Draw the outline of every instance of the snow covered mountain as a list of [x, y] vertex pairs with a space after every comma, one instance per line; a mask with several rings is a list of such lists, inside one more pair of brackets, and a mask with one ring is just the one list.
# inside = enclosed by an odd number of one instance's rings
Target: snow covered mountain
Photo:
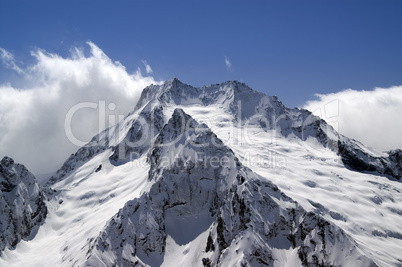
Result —
[[398, 150], [382, 153], [368, 149], [359, 142], [340, 135], [324, 121], [319, 119], [306, 110], [286, 108], [276, 97], [266, 96], [237, 81], [196, 88], [174, 79], [161, 85], [152, 85], [145, 88], [134, 110], [116, 125], [102, 132], [71, 156], [45, 185], [55, 190], [47, 203], [49, 215], [32, 240], [20, 242], [15, 248], [6, 248], [0, 259], [0, 263], [15, 266], [26, 264], [42, 266], [147, 266], [392, 266], [402, 266], [402, 258], [399, 251], [402, 246], [402, 214], [401, 203], [402, 152]]
[[[207, 127], [203, 126], [201, 132], [196, 130], [201, 126], [180, 109], [176, 109], [171, 118], [156, 139], [149, 157], [151, 164], [148, 179], [154, 181], [148, 192], [139, 198], [129, 202], [110, 220], [105, 228], [91, 244], [88, 251], [88, 264], [92, 266], [138, 265], [176, 265], [191, 266], [195, 265], [244, 266], [271, 265], [285, 258], [297, 265], [339, 265], [359, 263], [362, 267], [375, 264], [361, 253], [351, 238], [338, 228], [313, 213], [309, 213], [281, 192], [271, 183], [262, 179], [241, 164], [232, 151], [221, 142]], [[196, 158], [196, 154], [209, 155], [213, 157]], [[223, 160], [223, 164], [214, 161], [214, 157]], [[173, 151], [174, 159], [169, 155]], [[191, 255], [183, 258], [182, 254]], [[186, 249], [179, 247], [185, 245]]]
[[46, 217], [47, 209], [44, 200], [44, 195], [39, 186], [34, 176], [23, 165], [14, 163], [13, 159], [4, 156], [0, 163], [0, 252], [6, 248], [13, 249], [20, 240], [29, 238], [29, 237]]

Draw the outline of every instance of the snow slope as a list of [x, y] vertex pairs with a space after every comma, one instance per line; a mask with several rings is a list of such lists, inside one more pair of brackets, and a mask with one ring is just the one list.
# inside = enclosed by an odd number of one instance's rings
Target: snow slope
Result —
[[[402, 263], [402, 258], [399, 251], [402, 246], [401, 232], [402, 214], [400, 204], [402, 200], [402, 186], [400, 182], [390, 177], [381, 176], [375, 173], [358, 172], [346, 167], [339, 156], [313, 139], [303, 141], [294, 136], [286, 138], [275, 133], [269, 133], [260, 128], [250, 128], [242, 130], [229, 126], [225, 129], [219, 121], [209, 120], [212, 129], [219, 128], [217, 132], [218, 137], [226, 138], [225, 142], [234, 150], [242, 163], [278, 186], [280, 190], [303, 206], [308, 211], [312, 211], [342, 228], [347, 233], [352, 236], [362, 249], [381, 266], [394, 266]], [[184, 110], [196, 118], [214, 118], [217, 111], [216, 109], [200, 111], [200, 108], [189, 107]]]
[[[49, 212], [45, 222], [39, 229], [33, 240], [19, 243], [15, 250], [6, 250], [0, 261], [0, 265], [7, 264], [7, 266], [72, 266], [84, 258], [87, 249], [86, 245], [89, 239], [95, 237], [102, 229], [106, 221], [110, 219], [126, 202], [140, 195], [140, 191], [146, 184], [149, 166], [140, 161], [146, 162], [141, 158], [133, 161], [131, 167], [129, 164], [116, 167], [110, 164], [108, 158], [111, 153], [110, 149], [94, 157], [62, 181], [51, 186], [55, 191], [47, 204]], [[101, 163], [102, 167], [98, 170]]]
[[[162, 85], [146, 87], [136, 107], [124, 120], [94, 137], [92, 141], [72, 155], [47, 183], [55, 192], [48, 194], [48, 216], [32, 240], [19, 242], [15, 249], [5, 249], [0, 259], [0, 265], [15, 266], [79, 266], [117, 263], [122, 266], [135, 262], [152, 266], [229, 265], [244, 263], [277, 266], [304, 266], [315, 262], [347, 266], [367, 266], [374, 263], [381, 266], [397, 266], [402, 264], [400, 253], [402, 242], [401, 176], [402, 154], [399, 150], [383, 153], [370, 150], [358, 142], [337, 134], [332, 128], [306, 110], [288, 109], [275, 97], [265, 96], [238, 82], [230, 82], [198, 88], [191, 87], [175, 79]], [[212, 163], [218, 168], [203, 167], [202, 162]], [[232, 167], [222, 167], [221, 159]]]

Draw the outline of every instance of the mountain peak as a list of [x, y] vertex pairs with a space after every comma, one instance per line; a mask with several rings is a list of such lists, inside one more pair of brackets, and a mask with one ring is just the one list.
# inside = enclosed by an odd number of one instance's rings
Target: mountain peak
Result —
[[[216, 156], [227, 149], [223, 149], [223, 142], [209, 129], [207, 125], [198, 123], [198, 122], [180, 108], [176, 108], [168, 122], [165, 125], [155, 140], [152, 151], [150, 153], [151, 169], [155, 169], [159, 172], [161, 168], [165, 168], [172, 165], [184, 167], [188, 165], [196, 164], [200, 160], [197, 155], [204, 154], [206, 155], [211, 153]], [[188, 150], [196, 149], [198, 154], [194, 156], [193, 154], [188, 154]]]
[[184, 84], [177, 78], [173, 78], [171, 81], [172, 85]]
[[236, 91], [234, 92], [257, 92], [251, 88], [246, 84], [243, 82], [241, 82], [236, 80], [230, 81], [231, 80], [224, 82], [219, 85], [223, 86], [227, 86], [228, 85]]
[[[136, 109], [140, 108], [151, 101], [155, 101], [160, 103], [163, 105], [199, 105], [204, 106], [213, 105], [217, 105], [234, 114], [238, 111], [238, 103], [243, 102], [252, 110], [244, 110], [244, 114], [241, 114], [242, 117], [247, 117], [254, 114], [254, 108], [260, 103], [262, 98], [268, 98], [263, 94], [252, 89], [244, 83], [237, 81], [228, 81], [223, 83], [200, 87], [194, 87], [181, 82], [181, 81], [176, 78], [172, 80], [168, 81], [160, 85], [152, 85], [145, 88], [137, 104]], [[280, 102], [277, 99], [271, 99], [275, 102]], [[277, 106], [282, 106], [282, 104], [279, 105], [273, 104]]]
[[14, 160], [13, 159], [6, 156], [1, 160], [0, 164], [4, 166], [4, 167], [8, 167], [14, 164]]
[[175, 88], [177, 88], [183, 85], [189, 86], [181, 81], [177, 78], [173, 78], [173, 79], [165, 81], [161, 86], [164, 90], [175, 90]]

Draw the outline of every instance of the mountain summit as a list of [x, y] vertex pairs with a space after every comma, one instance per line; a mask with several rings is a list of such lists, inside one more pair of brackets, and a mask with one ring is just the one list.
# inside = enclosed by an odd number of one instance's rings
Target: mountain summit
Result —
[[402, 212], [399, 204], [402, 199], [402, 154], [400, 150], [383, 153], [371, 150], [357, 141], [338, 134], [331, 126], [306, 110], [286, 108], [278, 98], [255, 91], [243, 83], [233, 81], [196, 88], [174, 79], [163, 84], [146, 87], [133, 111], [117, 124], [96, 135], [89, 143], [70, 156], [59, 170], [47, 182], [49, 213], [37, 232], [32, 234], [29, 242], [18, 239], [14, 245], [3, 248], [0, 264], [15, 266], [30, 264], [56, 266], [394, 266], [402, 263], [399, 250], [402, 245]]

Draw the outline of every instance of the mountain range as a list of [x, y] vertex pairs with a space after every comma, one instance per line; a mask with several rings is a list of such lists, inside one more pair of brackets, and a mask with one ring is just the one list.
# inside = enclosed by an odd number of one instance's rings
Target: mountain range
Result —
[[2, 212], [0, 223], [0, 265], [15, 266], [27, 265], [32, 266], [402, 266], [400, 251], [402, 244], [402, 193], [402, 151], [398, 149], [386, 152], [375, 151], [352, 139], [340, 134], [327, 123], [306, 110], [286, 108], [278, 98], [255, 91], [243, 83], [233, 81], [196, 88], [175, 79], [162, 84], [146, 87], [131, 113], [118, 123], [95, 136], [92, 140], [67, 159], [60, 169], [40, 186], [33, 175], [23, 166], [6, 157], [0, 163], [0, 207]]

